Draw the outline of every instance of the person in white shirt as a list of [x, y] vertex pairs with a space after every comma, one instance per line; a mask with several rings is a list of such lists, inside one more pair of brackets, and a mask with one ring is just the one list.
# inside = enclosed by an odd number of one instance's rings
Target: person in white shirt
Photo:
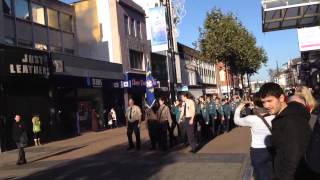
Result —
[[241, 111], [245, 106], [247, 104], [253, 102], [242, 102], [236, 109], [234, 117], [234, 122], [239, 126], [243, 126], [250, 127], [251, 131], [251, 146], [250, 150], [251, 162], [254, 169], [255, 175], [255, 180], [268, 180], [272, 179], [273, 169], [273, 165], [271, 150], [271, 122], [274, 118], [274, 115], [268, 115], [266, 110], [265, 110], [258, 94], [256, 94], [253, 99], [254, 99], [254, 115], [249, 115], [242, 118], [240, 117]]

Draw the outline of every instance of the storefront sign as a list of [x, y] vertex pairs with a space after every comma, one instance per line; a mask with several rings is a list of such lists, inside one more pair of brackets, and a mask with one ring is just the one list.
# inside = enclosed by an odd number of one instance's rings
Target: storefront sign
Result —
[[20, 62], [13, 64], [9, 64], [10, 71], [8, 72], [11, 74], [25, 74], [36, 75], [47, 76], [50, 74], [48, 66], [48, 60], [46, 55], [38, 55], [24, 54], [23, 58], [20, 61]]
[[205, 89], [205, 93], [208, 94], [217, 94], [218, 92], [218, 90], [216, 89], [211, 88], [209, 89]]
[[97, 88], [102, 88], [103, 87], [102, 80], [103, 79], [92, 78], [92, 87]]
[[53, 60], [54, 70], [55, 73], [63, 73], [64, 71], [64, 64], [62, 60]]
[[320, 27], [318, 26], [315, 27], [303, 28], [296, 30], [298, 31], [299, 47], [300, 51], [307, 51], [316, 50], [320, 49]]

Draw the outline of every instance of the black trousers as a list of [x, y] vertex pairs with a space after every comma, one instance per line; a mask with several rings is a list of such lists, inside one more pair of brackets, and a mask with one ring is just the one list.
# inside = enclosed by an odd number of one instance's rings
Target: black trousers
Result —
[[217, 130], [215, 117], [212, 113], [210, 116], [211, 131], [212, 137], [215, 137], [217, 134]]
[[165, 122], [160, 122], [160, 145], [161, 149], [166, 150], [167, 148], [168, 131], [169, 125], [168, 121], [163, 121]]
[[174, 136], [174, 131], [177, 126], [177, 124], [175, 120], [174, 122], [173, 120], [172, 125], [171, 127], [168, 127], [169, 133], [169, 137], [170, 145], [171, 147], [177, 144], [178, 142], [178, 141], [175, 135]]
[[160, 125], [158, 121], [156, 120], [149, 120], [148, 123], [148, 130], [151, 143], [152, 148], [155, 148], [157, 143], [159, 143]]
[[230, 118], [226, 116], [224, 117], [224, 121], [222, 121], [222, 126], [223, 130], [221, 131], [225, 132], [229, 132], [230, 130]]
[[191, 146], [192, 150], [196, 150], [196, 142], [194, 130], [195, 130], [195, 125], [196, 121], [195, 120], [191, 126], [190, 124], [191, 118], [185, 118], [184, 124], [187, 134], [189, 145]]
[[16, 145], [18, 149], [18, 159], [17, 163], [22, 163], [26, 162], [25, 153], [24, 149], [21, 145], [20, 143], [16, 142]]
[[140, 134], [140, 130], [138, 126], [139, 121], [134, 121], [136, 122], [128, 122], [127, 131], [127, 133], [129, 145], [132, 149], [134, 146], [134, 142], [133, 144], [132, 135], [134, 131], [136, 138], [136, 147], [139, 148], [141, 147]]
[[255, 175], [255, 179], [258, 180], [268, 180], [272, 179], [273, 167], [272, 156], [270, 152], [271, 151], [266, 148], [251, 148], [250, 153], [252, 165], [254, 169]]
[[180, 143], [182, 143], [186, 144], [187, 142], [187, 136], [185, 126], [185, 122], [183, 121], [184, 122], [180, 122], [178, 125], [178, 132]]

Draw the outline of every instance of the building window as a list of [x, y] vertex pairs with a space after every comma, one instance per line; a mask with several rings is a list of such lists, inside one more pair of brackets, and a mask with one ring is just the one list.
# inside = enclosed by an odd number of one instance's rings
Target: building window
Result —
[[15, 43], [15, 39], [10, 37], [5, 37], [4, 40], [5, 43], [11, 45], [13, 45]]
[[128, 16], [125, 15], [124, 18], [124, 22], [125, 32], [126, 36], [128, 34], [130, 34], [129, 29], [129, 20]]
[[59, 29], [58, 13], [57, 11], [51, 9], [47, 9], [48, 21], [48, 26], [58, 29]]
[[60, 13], [60, 21], [61, 29], [64, 31], [71, 32], [73, 31], [72, 24], [73, 24], [72, 21], [72, 17], [73, 16], [69, 15], [63, 13]]
[[11, 0], [2, 0], [3, 4], [3, 13], [5, 14], [12, 15], [12, 7]]
[[35, 43], [35, 49], [44, 50], [48, 50], [47, 45], [40, 43]]
[[130, 68], [135, 69], [143, 70], [143, 53], [141, 52], [136, 51], [132, 50], [129, 51], [130, 55]]
[[141, 39], [142, 39], [141, 26], [141, 22], [139, 21], [137, 21], [136, 28], [136, 34], [137, 32], [136, 36]]
[[51, 51], [56, 52], [62, 52], [62, 48], [60, 47], [55, 46], [51, 46], [50, 49]]
[[135, 34], [135, 20], [132, 18], [130, 22], [130, 33], [133, 37]]
[[32, 8], [32, 12], [33, 22], [39, 23], [40, 24], [45, 25], [44, 7], [33, 3], [31, 4]]
[[15, 16], [22, 19], [29, 20], [30, 20], [30, 17], [28, 0], [16, 0], [15, 3]]

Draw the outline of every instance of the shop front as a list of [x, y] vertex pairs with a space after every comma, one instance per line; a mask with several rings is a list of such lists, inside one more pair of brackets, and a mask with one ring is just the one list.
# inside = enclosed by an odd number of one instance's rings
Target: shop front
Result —
[[1, 75], [0, 80], [0, 118], [5, 128], [2, 134], [5, 141], [5, 149], [11, 149], [16, 147], [11, 137], [11, 128], [14, 121], [14, 116], [17, 114], [21, 115], [22, 119], [26, 125], [28, 134], [31, 140], [32, 138], [32, 123], [31, 119], [34, 114], [39, 114], [40, 116], [42, 130], [41, 135], [42, 142], [50, 140], [52, 136], [53, 130], [51, 125], [53, 120], [49, 110], [53, 107], [52, 101], [50, 81], [50, 67], [49, 54], [46, 52], [27, 49], [2, 46], [0, 50]]
[[115, 83], [120, 83], [123, 77], [122, 72], [122, 66], [118, 64], [114, 64], [107, 62], [59, 54], [52, 55], [53, 63], [56, 67], [55, 69], [54, 80], [56, 100], [56, 105], [59, 116], [60, 122], [58, 126], [60, 127], [60, 136], [63, 137], [73, 136], [82, 132], [94, 130], [94, 131], [104, 129], [106, 125], [106, 115], [110, 110], [111, 108], [115, 108], [120, 118], [123, 111], [123, 91], [113, 87]]

